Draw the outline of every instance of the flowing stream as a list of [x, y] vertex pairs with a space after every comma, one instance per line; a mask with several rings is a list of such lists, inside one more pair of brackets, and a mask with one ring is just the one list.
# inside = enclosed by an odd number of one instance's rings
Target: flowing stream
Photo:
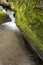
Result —
[[9, 16], [11, 19], [10, 23], [9, 21], [5, 23], [4, 24], [4, 21], [2, 25], [6, 27], [6, 28], [10, 30], [14, 30], [19, 31], [19, 30], [16, 25], [15, 22], [15, 17], [12, 15], [16, 13], [8, 9], [6, 10], [1, 6], [0, 5], [0, 9], [4, 11], [2, 12], [5, 12], [8, 16], [9, 14]]

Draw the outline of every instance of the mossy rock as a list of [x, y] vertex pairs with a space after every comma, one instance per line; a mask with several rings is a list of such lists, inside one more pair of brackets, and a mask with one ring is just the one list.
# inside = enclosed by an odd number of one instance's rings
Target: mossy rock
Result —
[[43, 10], [42, 3], [43, 5], [43, 0], [26, 0], [28, 1], [22, 0], [9, 0], [7, 1], [11, 3], [9, 3], [10, 5], [12, 10], [15, 11], [16, 11], [16, 18], [15, 16], [16, 20], [15, 20], [17, 25], [20, 29], [22, 32], [22, 33], [26, 39], [33, 48], [35, 51], [36, 49], [36, 51], [41, 58], [43, 59]]
[[0, 24], [11, 21], [10, 17], [4, 12], [1, 10], [0, 11]]

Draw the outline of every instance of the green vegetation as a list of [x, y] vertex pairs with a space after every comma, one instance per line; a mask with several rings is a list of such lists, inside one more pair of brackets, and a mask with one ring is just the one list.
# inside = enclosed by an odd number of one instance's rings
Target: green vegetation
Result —
[[3, 21], [3, 17], [4, 19], [6, 16], [6, 14], [2, 11], [0, 9], [0, 25]]
[[[9, 3], [12, 9], [13, 10], [16, 11], [16, 23], [18, 27], [22, 30], [23, 33], [26, 36], [27, 39], [29, 39], [34, 42], [35, 45], [37, 46], [41, 51], [43, 51], [43, 7], [42, 7], [43, 0], [8, 0], [9, 2], [11, 2], [11, 3]], [[12, 3], [13, 2], [13, 3]]]
[[10, 15], [8, 15], [4, 12], [1, 10], [0, 11], [0, 24], [5, 23], [12, 20], [11, 19], [9, 16]]

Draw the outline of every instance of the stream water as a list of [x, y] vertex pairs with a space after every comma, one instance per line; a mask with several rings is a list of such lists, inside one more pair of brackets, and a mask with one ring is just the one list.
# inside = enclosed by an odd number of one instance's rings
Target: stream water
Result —
[[[9, 14], [9, 16], [11, 19], [10, 23], [9, 21], [0, 25], [0, 65], [43, 65], [43, 62], [40, 62], [38, 58], [36, 58], [38, 57], [31, 54], [34, 53], [33, 51], [31, 52], [29, 47], [31, 46], [28, 47], [24, 44], [28, 44], [27, 43], [24, 39], [20, 33], [19, 35], [20, 32], [15, 23], [15, 17], [12, 15], [15, 14], [14, 12], [9, 10], [10, 9], [5, 10], [1, 5], [0, 8], [0, 9], [4, 11], [8, 16]], [[28, 49], [27, 50], [27, 48], [28, 48]]]
[[2, 12], [5, 12], [8, 16], [9, 14], [9, 16], [11, 19], [10, 23], [9, 21], [5, 23], [4, 24], [4, 21], [2, 25], [6, 27], [6, 28], [10, 30], [14, 30], [19, 31], [19, 30], [16, 25], [15, 22], [15, 17], [12, 15], [16, 13], [8, 9], [6, 10], [1, 6], [0, 5], [0, 9], [4, 11]]

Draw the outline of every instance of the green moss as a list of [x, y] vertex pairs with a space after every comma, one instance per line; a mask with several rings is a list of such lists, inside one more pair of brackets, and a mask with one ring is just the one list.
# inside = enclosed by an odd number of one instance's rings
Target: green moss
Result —
[[3, 18], [7, 15], [2, 11], [0, 10], [0, 25], [3, 21]]
[[43, 44], [40, 43], [39, 39], [36, 35], [27, 24], [26, 21], [27, 20], [22, 19], [22, 21], [20, 17], [19, 19], [19, 14], [21, 17], [21, 14], [19, 13], [15, 14], [18, 15], [16, 17], [16, 21], [17, 27], [18, 25], [23, 32], [24, 35], [25, 33], [25, 36], [29, 39], [30, 37], [31, 41], [33, 41], [36, 46], [41, 50], [43, 51]]
[[24, 32], [22, 33], [26, 35], [25, 36], [29, 39], [30, 38], [34, 43], [32, 44], [35, 44], [42, 52], [43, 50], [43, 9], [41, 4], [40, 6], [40, 0], [31, 0], [24, 2], [24, 0], [20, 1], [22, 0], [17, 0], [19, 1], [15, 0], [11, 1], [13, 0], [9, 0], [9, 2], [16, 2], [14, 3], [10, 3], [10, 5], [12, 9], [12, 10], [16, 11], [16, 23], [19, 28]]

